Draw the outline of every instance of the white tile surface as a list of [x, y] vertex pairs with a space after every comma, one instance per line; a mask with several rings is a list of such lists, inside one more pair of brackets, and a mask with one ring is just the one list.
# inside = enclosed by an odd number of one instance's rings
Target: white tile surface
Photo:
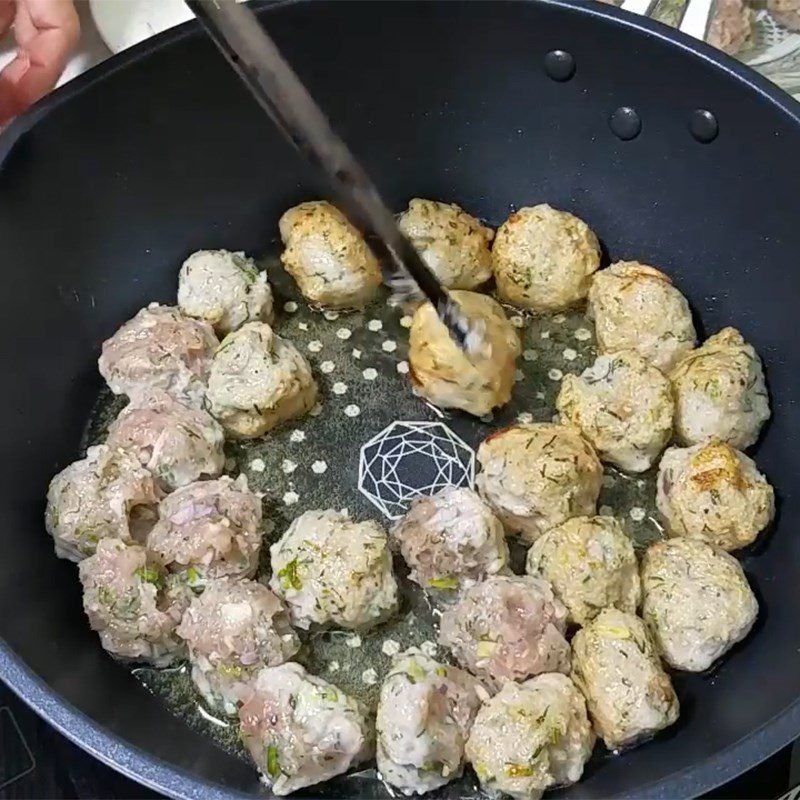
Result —
[[115, 52], [120, 52], [154, 35], [191, 19], [193, 14], [182, 0], [89, 0], [96, 26], [108, 46]]

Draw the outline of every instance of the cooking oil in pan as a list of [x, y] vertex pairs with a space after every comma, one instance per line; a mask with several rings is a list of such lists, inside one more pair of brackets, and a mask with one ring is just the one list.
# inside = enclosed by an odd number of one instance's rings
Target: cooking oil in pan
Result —
[[[269, 547], [302, 512], [313, 509], [346, 508], [355, 519], [370, 517], [391, 524], [374, 502], [358, 490], [360, 448], [397, 422], [438, 423], [465, 445], [458, 479], [466, 482], [471, 452], [489, 432], [516, 422], [551, 421], [555, 412], [555, 400], [565, 373], [579, 373], [596, 358], [593, 326], [579, 310], [545, 317], [527, 317], [508, 309], [510, 320], [520, 331], [523, 343], [512, 402], [494, 414], [478, 420], [465, 414], [441, 412], [412, 394], [408, 379], [407, 344], [410, 319], [401, 308], [390, 306], [387, 293], [361, 313], [318, 312], [308, 308], [282, 271], [266, 264], [276, 295], [276, 331], [299, 347], [311, 364], [320, 388], [320, 403], [310, 414], [261, 439], [226, 444], [226, 472], [233, 476], [244, 473], [252, 490], [263, 495], [264, 539], [259, 579], [269, 580]], [[307, 633], [297, 659], [312, 671], [375, 708], [380, 685], [395, 654], [413, 645], [442, 660], [448, 654], [436, 644], [436, 605], [447, 600], [429, 597], [405, 578], [405, 565], [395, 560], [401, 587], [401, 611], [391, 622], [367, 632], [322, 631]], [[229, 751], [244, 756], [235, 721], [222, 718], [203, 708], [186, 666], [163, 670], [139, 667], [133, 673], [174, 712]], [[631, 477], [606, 467], [599, 504], [600, 513], [614, 513], [639, 549], [661, 536], [654, 505], [655, 491], [654, 473]], [[86, 430], [85, 445], [98, 443], [123, 404], [106, 390], [101, 394]], [[473, 795], [473, 783], [466, 778], [445, 789], [444, 797]], [[375, 775], [368, 771], [338, 779], [349, 792], [358, 792], [354, 783]], [[512, 546], [512, 563], [518, 572], [524, 567], [524, 551]], [[398, 509], [378, 502], [380, 508]]]

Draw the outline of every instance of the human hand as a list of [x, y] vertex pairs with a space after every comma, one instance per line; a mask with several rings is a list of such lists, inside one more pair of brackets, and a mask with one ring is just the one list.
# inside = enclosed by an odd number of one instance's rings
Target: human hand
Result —
[[79, 19], [72, 0], [0, 0], [0, 39], [13, 25], [13, 34], [17, 47], [17, 57], [0, 72], [0, 126], [23, 111], [53, 88], [64, 69], [70, 54], [77, 43], [80, 31]]

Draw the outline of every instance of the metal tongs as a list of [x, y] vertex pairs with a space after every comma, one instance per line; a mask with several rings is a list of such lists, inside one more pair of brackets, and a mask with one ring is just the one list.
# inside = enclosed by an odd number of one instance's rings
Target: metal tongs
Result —
[[401, 233], [393, 215], [383, 202], [376, 188], [343, 141], [334, 132], [325, 116], [250, 9], [231, 0], [184, 0], [255, 98], [291, 142], [316, 166], [326, 174], [344, 212], [360, 229], [371, 233], [368, 243], [381, 262], [393, 266], [395, 271], [388, 280], [395, 290], [408, 296], [420, 294], [431, 302], [456, 343], [469, 354], [482, 354], [484, 346], [484, 322], [468, 320], [458, 304], [423, 261], [413, 246]]

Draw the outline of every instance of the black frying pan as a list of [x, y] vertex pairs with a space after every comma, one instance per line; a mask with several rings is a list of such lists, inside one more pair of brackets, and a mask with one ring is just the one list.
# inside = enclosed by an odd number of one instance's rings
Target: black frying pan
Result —
[[[679, 723], [655, 741], [622, 757], [592, 763], [583, 782], [563, 794], [570, 797], [691, 797], [732, 778], [800, 734], [800, 548], [795, 528], [800, 516], [800, 352], [797, 348], [800, 238], [800, 107], [765, 81], [733, 62], [660, 27], [590, 3], [550, 2], [315, 2], [277, 3], [262, 10], [268, 28], [396, 209], [414, 195], [451, 200], [498, 224], [511, 206], [545, 201], [577, 213], [600, 233], [610, 258], [634, 257], [660, 266], [676, 277], [710, 332], [733, 320], [764, 357], [773, 401], [773, 420], [756, 456], [778, 490], [780, 514], [774, 531], [743, 561], [763, 606], [758, 630], [710, 676], [676, 677], [683, 713]], [[102, 652], [84, 620], [73, 565], [56, 560], [41, 522], [48, 478], [75, 457], [82, 427], [100, 384], [94, 362], [101, 342], [148, 300], [173, 298], [176, 266], [188, 251], [209, 245], [260, 252], [270, 247], [281, 211], [322, 191], [196, 26], [189, 25], [137, 47], [57, 92], [0, 138], [0, 255], [4, 285], [0, 303], [0, 433], [4, 448], [0, 466], [0, 676], [29, 703], [74, 740], [123, 772], [168, 794], [184, 797], [251, 796], [263, 793], [253, 770], [185, 727]], [[353, 779], [308, 792], [308, 797], [381, 796], [378, 784]], [[642, 131], [629, 141], [612, 132], [608, 119], [623, 105], [635, 109]], [[554, 80], [544, 67], [547, 54], [558, 47], [572, 55], [576, 68], [569, 80]], [[707, 120], [691, 128], [698, 108], [711, 111], [719, 126], [713, 142]]]

